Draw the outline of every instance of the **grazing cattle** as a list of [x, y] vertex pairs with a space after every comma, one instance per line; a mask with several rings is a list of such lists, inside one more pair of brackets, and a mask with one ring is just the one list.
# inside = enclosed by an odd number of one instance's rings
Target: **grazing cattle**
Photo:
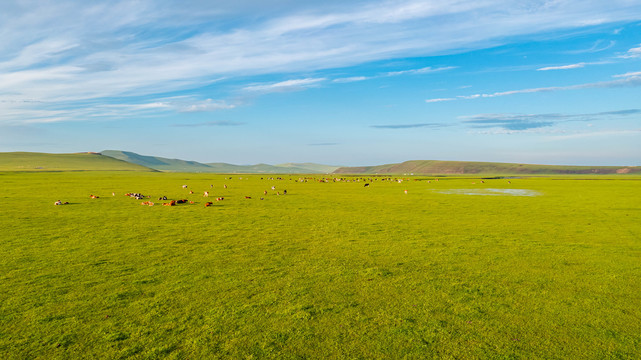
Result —
[[370, 185], [371, 184], [368, 183], [364, 184], [364, 187], [369, 187]]
[[140, 204], [143, 205], [154, 206], [154, 203], [150, 201], [145, 201]]
[[193, 201], [189, 201], [190, 204], [194, 204], [196, 202]]
[[404, 193], [407, 194], [409, 192], [406, 190], [404, 190]]
[[286, 195], [287, 194], [287, 190], [283, 190], [283, 194]]
[[209, 207], [209, 206], [213, 205], [213, 202], [207, 202], [205, 205], [205, 207]]
[[220, 197], [215, 199], [217, 200], [215, 201], [223, 201], [224, 199], [224, 197]]
[[182, 188], [186, 189], [188, 186], [186, 185], [182, 185]]
[[275, 190], [275, 186], [273, 186], [272, 185], [271, 190]]
[[112, 196], [115, 196], [115, 192], [112, 192]]
[[90, 198], [95, 199], [99, 198], [99, 196], [94, 195], [90, 195]]
[[54, 205], [62, 205], [62, 202], [59, 200], [55, 202]]
[[251, 199], [251, 197], [249, 196], [245, 196], [245, 199]]
[[193, 194], [193, 190], [192, 192], [190, 189], [189, 194]]
[[268, 191], [267, 193], [267, 190], [264, 190], [264, 195], [267, 195]]
[[227, 189], [227, 185], [225, 183], [224, 188], [225, 189]]
[[186, 199], [179, 199], [181, 200], [177, 200], [176, 203], [179, 204], [187, 203], [189, 201]]
[[209, 192], [207, 191], [205, 191], [203, 196], [205, 197], [209, 197]]
[[176, 205], [176, 201], [174, 200], [172, 200], [168, 203], [163, 203], [163, 206], [174, 206]]

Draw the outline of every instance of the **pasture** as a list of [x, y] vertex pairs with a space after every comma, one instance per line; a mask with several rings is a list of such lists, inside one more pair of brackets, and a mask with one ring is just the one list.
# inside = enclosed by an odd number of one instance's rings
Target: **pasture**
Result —
[[[525, 359], [631, 359], [641, 357], [641, 178], [629, 176], [580, 178], [569, 177], [494, 179], [411, 177], [345, 177], [351, 181], [317, 181], [343, 175], [311, 176], [303, 183], [297, 175], [231, 175], [137, 172], [86, 172], [32, 173], [0, 172], [0, 254], [0, 358], [9, 359], [131, 358], [364, 359], [494, 358]], [[152, 208], [124, 195], [132, 191], [151, 196]], [[159, 207], [163, 195], [170, 199], [188, 199], [195, 203]], [[401, 183], [382, 178], [409, 178]], [[70, 204], [54, 206], [56, 199]]]

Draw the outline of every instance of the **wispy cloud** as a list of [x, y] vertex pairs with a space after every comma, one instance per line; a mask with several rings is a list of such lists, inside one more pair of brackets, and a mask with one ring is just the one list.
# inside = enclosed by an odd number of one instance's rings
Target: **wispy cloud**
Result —
[[641, 57], [641, 44], [640, 46], [629, 49], [626, 53], [620, 56], [622, 58], [637, 58]]
[[[566, 51], [566, 53], [571, 54], [595, 53], [604, 51], [616, 45], [616, 41], [609, 41], [607, 42], [603, 40], [597, 40], [590, 48], [584, 49]], [[621, 32], [621, 29], [616, 29], [614, 32], [615, 35], [618, 34], [617, 30]]]
[[424, 101], [427, 103], [433, 103], [449, 101], [457, 100], [457, 98], [434, 98], [432, 99], [428, 99]]
[[263, 84], [259, 84], [247, 86], [242, 89], [250, 92], [260, 92], [262, 93], [277, 92], [298, 91], [317, 86], [322, 82], [326, 81], [326, 78], [306, 78], [304, 79], [300, 79], [288, 80], [280, 82], [275, 83]]
[[577, 139], [597, 137], [627, 136], [637, 136], [641, 135], [641, 129], [628, 129], [626, 130], [608, 130], [588, 132], [580, 132], [571, 134], [557, 135], [547, 137], [547, 140], [554, 141]]
[[383, 129], [398, 129], [419, 128], [425, 127], [432, 128], [440, 128], [448, 126], [450, 126], [449, 124], [435, 123], [419, 123], [415, 124], [399, 124], [377, 125], [371, 125], [370, 127], [374, 128]]
[[590, 121], [609, 120], [628, 116], [641, 114], [641, 109], [625, 109], [621, 110], [604, 112], [581, 114], [562, 114], [558, 113], [536, 114], [481, 114], [477, 115], [460, 117], [463, 123], [467, 124], [473, 128], [501, 128], [501, 129], [514, 132], [553, 126], [562, 122], [579, 121]]
[[585, 63], [579, 63], [575, 64], [565, 65], [559, 66], [555, 66], [545, 67], [537, 69], [537, 71], [541, 71], [558, 70], [574, 69], [579, 68], [583, 68], [585, 65]]
[[339, 83], [344, 83], [355, 82], [364, 81], [370, 79], [371, 79], [371, 77], [361, 76], [355, 76], [353, 77], [349, 77], [339, 78], [332, 80], [332, 82]]
[[313, 143], [307, 145], [309, 146], [331, 146], [340, 145], [340, 143], [331, 142], [328, 142], [324, 143]]
[[531, 88], [505, 91], [499, 92], [464, 95], [448, 98], [444, 98], [428, 99], [424, 101], [427, 103], [457, 100], [467, 100], [485, 98], [492, 98], [512, 95], [551, 92], [573, 90], [605, 88], [613, 88], [634, 87], [641, 86], [641, 75], [638, 73], [627, 73], [629, 74], [615, 75], [615, 77], [620, 77], [622, 79], [606, 81], [573, 85], [549, 87]]
[[637, 77], [641, 77], [641, 71], [637, 71], [639, 72], [630, 72], [622, 74], [615, 75], [612, 77], [618, 78], [622, 78]]
[[[49, 119], [80, 118], [89, 112], [85, 102], [110, 103], [114, 97], [135, 104], [142, 96], [151, 98], [178, 91], [193, 91], [211, 85], [222, 78], [237, 79], [255, 75], [305, 73], [347, 67], [374, 61], [459, 52], [463, 49], [477, 49], [508, 43], [522, 35], [584, 27], [588, 24], [621, 22], [641, 19], [641, 5], [625, 0], [541, 2], [524, 5], [504, 0], [429, 2], [421, 0], [331, 2], [331, 6], [313, 6], [306, 2], [287, 0], [278, 1], [280, 11], [272, 11], [273, 3], [250, 1], [205, 3], [198, 1], [165, 1], [161, 7], [156, 0], [100, 0], [79, 6], [75, 0], [59, 0], [37, 4], [29, 1], [15, 1], [4, 7], [0, 17], [0, 94], [13, 94], [12, 100], [29, 99], [43, 102], [12, 106], [8, 111], [17, 115], [9, 120], [32, 121], [36, 111], [50, 111], [43, 104], [67, 104], [66, 111], [76, 113], [63, 116], [52, 114]], [[247, 85], [245, 90], [256, 92], [290, 91], [315, 85], [291, 80], [282, 83]], [[449, 68], [428, 68], [394, 71], [386, 75], [418, 74]], [[217, 108], [214, 103], [187, 111]], [[630, 49], [626, 56], [637, 56], [641, 49]], [[4, 108], [0, 108], [0, 122], [6, 121]]]
[[398, 71], [389, 72], [384, 75], [388, 76], [408, 75], [415, 74], [424, 74], [444, 71], [454, 69], [457, 67], [453, 66], [448, 66], [446, 67], [433, 68], [431, 67], [426, 67], [418, 69], [414, 69]]
[[212, 121], [197, 123], [175, 124], [171, 126], [178, 127], [214, 127], [222, 126], [220, 127], [234, 126], [238, 126], [245, 125], [245, 123], [241, 122], [226, 121], [222, 120], [220, 121]]

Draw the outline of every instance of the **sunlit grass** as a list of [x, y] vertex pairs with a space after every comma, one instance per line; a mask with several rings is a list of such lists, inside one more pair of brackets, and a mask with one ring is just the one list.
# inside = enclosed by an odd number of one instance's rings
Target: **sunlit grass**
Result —
[[[0, 173], [2, 215], [0, 219], [2, 257], [0, 261], [0, 354], [4, 358], [519, 358], [638, 358], [641, 353], [641, 215], [639, 178], [623, 177], [612, 180], [582, 180], [574, 178], [491, 180], [456, 178], [393, 181], [327, 182], [298, 182], [298, 176], [285, 175], [281, 181], [258, 175], [224, 175], [96, 172], [92, 173]], [[540, 196], [494, 196], [466, 195], [486, 189], [527, 190]], [[140, 201], [123, 196], [129, 191], [150, 195], [156, 206], [140, 206]], [[159, 206], [163, 195], [171, 199], [190, 199], [196, 203], [172, 207]], [[70, 205], [53, 206], [57, 199]], [[204, 208], [205, 200], [215, 204]]]

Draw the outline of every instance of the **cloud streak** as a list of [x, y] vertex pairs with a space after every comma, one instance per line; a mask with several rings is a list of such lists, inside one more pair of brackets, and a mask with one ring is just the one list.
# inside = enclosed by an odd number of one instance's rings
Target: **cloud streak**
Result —
[[226, 121], [223, 120], [219, 121], [213, 121], [197, 123], [179, 124], [175, 124], [171, 126], [178, 127], [220, 127], [241, 126], [246, 124], [241, 122]]
[[460, 95], [455, 97], [445, 98], [426, 99], [425, 103], [432, 103], [445, 101], [462, 100], [468, 100], [484, 98], [493, 98], [513, 95], [539, 93], [587, 89], [610, 88], [615, 88], [636, 87], [641, 86], [641, 74], [636, 72], [613, 76], [621, 79], [573, 85], [550, 87], [529, 88], [490, 93], [486, 93], [467, 95]]
[[578, 68], [582, 68], [587, 64], [583, 63], [579, 63], [575, 64], [565, 65], [559, 66], [555, 66], [545, 67], [537, 69], [537, 71], [541, 71], [558, 70], [574, 69]]
[[434, 123], [418, 123], [416, 124], [399, 124], [377, 125], [370, 125], [371, 128], [384, 129], [399, 129], [420, 128], [424, 128], [424, 127], [436, 129], [444, 127], [449, 126], [448, 124]]
[[580, 121], [597, 121], [617, 119], [622, 117], [641, 114], [641, 109], [625, 109], [622, 110], [583, 114], [561, 114], [557, 113], [537, 114], [481, 114], [477, 115], [460, 117], [463, 123], [473, 128], [499, 128], [508, 131], [515, 132], [553, 126], [563, 122]]

